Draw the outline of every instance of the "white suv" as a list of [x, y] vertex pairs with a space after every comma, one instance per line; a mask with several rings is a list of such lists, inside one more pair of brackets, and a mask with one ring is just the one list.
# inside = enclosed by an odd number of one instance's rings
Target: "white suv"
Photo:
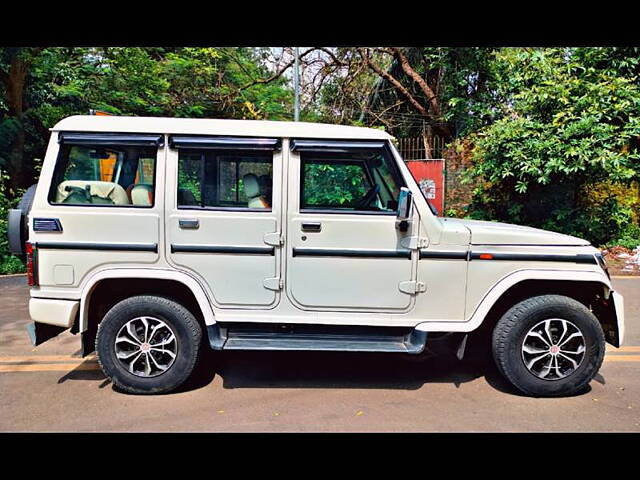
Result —
[[528, 227], [436, 217], [387, 134], [375, 129], [320, 124], [254, 121], [90, 116], [73, 116], [60, 121], [53, 129], [39, 181], [10, 215], [10, 243], [16, 253], [27, 253], [30, 287], [31, 338], [36, 345], [67, 329], [81, 334], [84, 355], [95, 349], [105, 374], [120, 388], [133, 393], [158, 393], [173, 390], [190, 376], [203, 344], [213, 349], [370, 351], [421, 354], [428, 339], [450, 333], [461, 357], [468, 334], [483, 325], [492, 330], [492, 350], [498, 368], [512, 384], [527, 395], [564, 396], [583, 389], [602, 365], [606, 341], [619, 347], [624, 333], [622, 297], [614, 291], [600, 253], [585, 240]]

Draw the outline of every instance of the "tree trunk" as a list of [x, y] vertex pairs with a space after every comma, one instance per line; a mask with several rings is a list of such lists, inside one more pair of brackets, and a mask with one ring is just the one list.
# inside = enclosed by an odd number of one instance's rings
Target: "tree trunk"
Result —
[[25, 132], [22, 124], [25, 110], [25, 103], [24, 99], [27, 77], [34, 58], [43, 48], [32, 48], [30, 49], [20, 49], [12, 56], [9, 66], [8, 71], [1, 76], [5, 88], [8, 111], [8, 117], [12, 117], [19, 121], [21, 126], [11, 147], [7, 165], [7, 170], [9, 174], [9, 185], [15, 196], [19, 188], [27, 188], [33, 180], [31, 176], [31, 168], [27, 169], [24, 158]]

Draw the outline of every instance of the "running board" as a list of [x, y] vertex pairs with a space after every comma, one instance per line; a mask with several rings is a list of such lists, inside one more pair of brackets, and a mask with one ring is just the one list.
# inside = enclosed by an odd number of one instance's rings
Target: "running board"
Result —
[[425, 348], [427, 333], [409, 328], [385, 327], [362, 327], [298, 325], [228, 324], [223, 326], [216, 324], [207, 326], [207, 331], [211, 348], [220, 350], [336, 351], [385, 352], [420, 354]]

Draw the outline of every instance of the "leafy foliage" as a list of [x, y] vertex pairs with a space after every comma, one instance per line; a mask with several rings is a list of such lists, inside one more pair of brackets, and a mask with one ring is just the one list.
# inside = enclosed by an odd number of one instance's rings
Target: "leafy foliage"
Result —
[[[468, 213], [473, 217], [526, 224], [584, 237], [596, 244], [640, 244], [640, 191], [640, 48], [490, 48], [414, 47], [338, 48], [313, 47], [318, 55], [310, 54], [302, 61], [315, 87], [304, 93], [302, 120], [381, 127], [396, 135], [417, 135], [428, 123], [438, 135], [474, 146], [468, 177], [477, 185]], [[293, 97], [287, 75], [275, 75], [269, 48], [155, 47], [95, 47], [69, 48], [9, 47], [0, 51], [0, 272], [23, 269], [21, 261], [6, 255], [6, 212], [23, 190], [37, 180], [52, 126], [64, 117], [95, 109], [118, 115], [291, 120]], [[366, 192], [366, 184], [353, 172], [328, 165], [312, 165], [308, 202], [316, 204], [346, 205]], [[197, 178], [185, 171], [179, 181], [197, 196], [201, 194]]]
[[612, 49], [504, 49], [496, 57], [496, 95], [505, 99], [502, 115], [493, 123], [472, 135], [474, 165], [468, 174], [486, 181], [476, 191], [472, 216], [526, 224], [582, 236], [597, 244], [607, 243], [615, 239], [633, 220], [633, 206], [621, 200], [619, 195], [611, 195], [597, 204], [588, 201], [588, 196], [594, 185], [614, 183], [624, 189], [640, 176], [640, 116], [640, 87], [638, 81], [638, 52], [632, 49], [622, 52]]
[[339, 206], [349, 207], [354, 201], [362, 198], [368, 191], [362, 167], [355, 165], [345, 165], [325, 163], [310, 163], [305, 165], [304, 174], [304, 206]]

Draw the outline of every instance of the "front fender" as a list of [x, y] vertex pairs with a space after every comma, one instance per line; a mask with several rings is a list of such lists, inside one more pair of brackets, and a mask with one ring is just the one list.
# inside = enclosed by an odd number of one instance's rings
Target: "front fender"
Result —
[[528, 280], [538, 280], [584, 282], [594, 282], [602, 284], [605, 291], [605, 297], [608, 297], [610, 292], [614, 294], [615, 311], [619, 342], [621, 345], [624, 332], [624, 320], [622, 296], [614, 291], [610, 281], [605, 274], [593, 271], [575, 270], [529, 269], [522, 269], [510, 273], [501, 278], [484, 296], [470, 316], [462, 321], [432, 321], [419, 323], [416, 328], [420, 330], [435, 332], [471, 332], [480, 326], [492, 308], [510, 288], [519, 283]]

